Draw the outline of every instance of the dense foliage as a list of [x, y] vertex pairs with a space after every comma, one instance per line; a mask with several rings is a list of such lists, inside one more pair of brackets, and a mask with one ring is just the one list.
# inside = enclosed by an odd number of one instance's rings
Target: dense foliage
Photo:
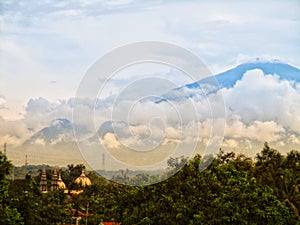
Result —
[[[6, 177], [11, 166], [4, 156], [0, 154], [1, 158], [0, 170], [1, 182], [0, 208], [4, 216], [0, 219], [0, 224], [25, 224], [25, 225], [75, 223], [74, 215], [70, 214], [71, 208], [89, 214], [88, 224], [98, 224], [102, 221], [117, 221], [123, 224], [269, 224], [300, 224], [299, 212], [300, 208], [300, 152], [292, 151], [285, 155], [269, 147], [267, 143], [254, 160], [243, 155], [237, 155], [221, 151], [208, 168], [202, 171], [198, 169], [202, 157], [198, 155], [188, 162], [183, 158], [168, 160], [169, 169], [165, 173], [173, 173], [182, 163], [187, 163], [179, 172], [162, 182], [148, 186], [129, 186], [107, 181], [92, 172], [88, 174], [93, 184], [85, 189], [82, 194], [70, 198], [61, 191], [51, 192], [44, 194], [39, 193], [37, 184], [40, 177], [33, 178], [28, 175], [25, 179], [11, 181], [9, 186]], [[69, 165], [67, 170], [62, 174], [70, 188], [73, 184], [72, 180], [83, 170], [83, 165]], [[157, 176], [141, 174], [130, 179], [125, 175], [114, 178], [133, 184], [139, 184], [145, 181], [159, 179]], [[80, 224], [85, 224], [86, 220], [82, 219]]]
[[6, 156], [0, 153], [0, 216], [0, 224], [6, 225], [23, 224], [21, 216], [17, 209], [9, 202], [13, 199], [9, 196], [8, 188], [9, 190], [9, 183], [6, 178], [12, 166], [12, 164], [7, 160]]

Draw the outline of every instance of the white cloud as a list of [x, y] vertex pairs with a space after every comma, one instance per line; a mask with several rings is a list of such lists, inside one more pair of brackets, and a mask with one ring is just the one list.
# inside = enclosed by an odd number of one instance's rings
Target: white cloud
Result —
[[172, 127], [168, 127], [166, 130], [166, 136], [167, 138], [176, 140], [180, 138], [180, 132], [179, 130]]
[[298, 137], [294, 134], [293, 134], [289, 136], [287, 140], [287, 141], [293, 143], [291, 144], [295, 144], [299, 145], [300, 144], [300, 140], [299, 137]]
[[222, 145], [223, 147], [233, 149], [231, 148], [235, 149], [240, 146], [239, 145], [239, 144], [237, 140], [233, 139], [232, 139], [228, 138], [230, 139], [225, 139], [223, 145]]
[[[55, 2], [51, 1], [33, 2], [8, 2], [1, 2], [1, 30], [0, 45], [1, 89], [4, 96], [0, 95], [1, 131], [1, 140], [19, 145], [34, 133], [49, 125], [50, 121], [57, 118], [66, 118], [72, 121], [72, 104], [66, 100], [75, 95], [79, 82], [89, 66], [97, 59], [112, 49], [124, 44], [146, 40], [156, 40], [174, 43], [187, 48], [197, 55], [215, 72], [226, 69], [231, 65], [256, 57], [276, 58], [297, 64], [300, 57], [299, 40], [299, 2], [289, 1], [272, 3], [256, 1], [248, 2], [213, 2], [195, 1], [183, 2], [171, 1], [167, 3], [159, 1], [152, 2], [120, 1], [116, 2], [82, 1]], [[222, 92], [224, 97], [228, 116], [225, 145], [235, 148], [242, 143], [250, 149], [253, 147], [250, 140], [259, 142], [267, 140], [281, 145], [286, 137], [289, 143], [299, 146], [300, 108], [300, 85], [292, 86], [289, 82], [280, 80], [273, 76], [263, 76], [262, 71], [249, 71], [232, 89], [224, 89], [215, 95], [211, 95], [208, 102], [195, 98], [195, 102], [166, 103], [156, 104], [150, 102], [138, 103], [131, 112], [130, 123], [135, 124], [128, 130], [122, 130], [128, 139], [117, 139], [113, 133], [106, 137], [114, 148], [120, 145], [120, 141], [132, 145], [141, 145], [141, 139], [150, 135], [152, 144], [161, 140], [177, 142], [181, 133], [183, 143], [192, 143], [198, 139], [206, 144], [211, 134], [212, 125], [211, 116], [211, 109], [217, 111], [217, 117], [221, 116], [222, 106], [216, 99]], [[112, 97], [102, 99], [99, 107], [94, 111], [94, 102], [90, 99], [84, 99], [78, 102], [76, 122], [89, 128], [89, 132], [95, 132], [102, 123], [111, 119], [110, 115]], [[124, 79], [132, 76], [130, 69], [128, 73], [115, 80], [111, 87], [117, 92]], [[116, 119], [128, 122], [123, 107], [119, 107], [114, 113]], [[151, 119], [159, 117], [164, 126], [151, 125]], [[148, 68], [145, 67], [137, 71], [149, 73]], [[178, 125], [182, 122], [182, 132]], [[170, 78], [173, 72], [165, 77]], [[199, 115], [200, 123], [196, 123]], [[196, 132], [199, 126], [200, 132]]]
[[[241, 81], [238, 81], [234, 88], [222, 90], [223, 95], [224, 95], [230, 118], [237, 114], [239, 116], [227, 124], [226, 135], [230, 137], [251, 139], [263, 141], [259, 138], [263, 137], [265, 140], [274, 141], [279, 139], [278, 133], [285, 131], [283, 127], [296, 130], [298, 121], [296, 113], [300, 108], [295, 102], [300, 98], [299, 93], [286, 81], [281, 81], [277, 78], [273, 76], [264, 76], [260, 70], [256, 70], [246, 73]], [[154, 104], [153, 102], [143, 102], [136, 105], [134, 109], [130, 111], [130, 122], [139, 126], [133, 126], [126, 132], [124, 137], [134, 136], [138, 137], [149, 136], [148, 122], [153, 118], [160, 118], [167, 124], [169, 124], [166, 128], [166, 136], [170, 135], [175, 129], [169, 125], [179, 124], [183, 121], [183, 130], [185, 134], [189, 134], [190, 127], [184, 124], [195, 120], [195, 113], [189, 105], [184, 103], [174, 104], [171, 108], [169, 103]], [[70, 119], [71, 105], [65, 101], [57, 103], [53, 103], [41, 98], [39, 99], [33, 99], [28, 103], [26, 116], [27, 124], [33, 124], [39, 120], [43, 120], [44, 124], [56, 118], [61, 117]], [[202, 116], [203, 121], [200, 126], [200, 136], [209, 137], [211, 130], [212, 123], [209, 119], [209, 111], [203, 102], [194, 102], [194, 104]], [[81, 118], [81, 124], [87, 125], [85, 118], [89, 116], [93, 116], [93, 101], [88, 99], [79, 101], [78, 111], [83, 115], [77, 117]], [[116, 111], [116, 118], [127, 122], [127, 113], [124, 118], [124, 107], [120, 107], [121, 111]], [[156, 138], [161, 137], [160, 132], [155, 127], [151, 127], [151, 131]], [[210, 98], [212, 109], [218, 108], [218, 102], [213, 102], [215, 98]], [[88, 126], [97, 128], [101, 123], [93, 123]], [[110, 118], [103, 116], [98, 120], [104, 122]], [[178, 113], [184, 115], [182, 118], [178, 117]], [[101, 107], [98, 113], [104, 113]], [[173, 132], [173, 138], [179, 136]], [[286, 109], [294, 109], [291, 113]], [[178, 120], [184, 118], [182, 121]]]
[[29, 131], [24, 123], [19, 121], [9, 121], [4, 119], [0, 117], [0, 128], [1, 126], [0, 133], [0, 139], [2, 143], [6, 142], [11, 145], [16, 146], [20, 145], [33, 133]]
[[9, 147], [14, 146], [12, 147], [19, 146], [22, 144], [22, 139], [21, 139], [18, 137], [11, 135], [7, 135], [8, 134], [4, 135], [0, 135], [0, 143], [7, 143], [7, 144]]
[[237, 82], [233, 89], [223, 89], [222, 91], [227, 109], [229, 114], [235, 114], [240, 116], [244, 122], [249, 123], [256, 120], [259, 121], [274, 121], [286, 128], [289, 128], [295, 131], [298, 131], [300, 124], [300, 90], [294, 88], [290, 82], [283, 80], [279, 80], [278, 76], [267, 75], [263, 75], [263, 72], [259, 70], [253, 70], [246, 73], [241, 80]]
[[117, 148], [121, 147], [121, 143], [118, 140], [115, 134], [112, 133], [108, 133], [104, 135], [103, 139], [101, 139], [101, 142], [108, 148]]
[[7, 102], [5, 97], [1, 95], [0, 96], [0, 109], [4, 107], [6, 103]]
[[[226, 141], [223, 146], [231, 146], [236, 149], [240, 139], [263, 143], [265, 141], [276, 143], [285, 139], [287, 130], [297, 133], [300, 121], [299, 114], [300, 109], [300, 94], [298, 88], [287, 81], [279, 80], [277, 76], [265, 75], [259, 70], [254, 70], [246, 73], [242, 79], [231, 89], [223, 89], [218, 94], [222, 93], [224, 97], [228, 115], [225, 132]], [[198, 140], [205, 144], [211, 138], [213, 125], [209, 106], [213, 110], [220, 108], [220, 104], [214, 94], [208, 98], [209, 102], [205, 100], [191, 102], [191, 98], [180, 102], [163, 102], [159, 104], [149, 101], [136, 103], [131, 101], [125, 102], [114, 113], [113, 120], [126, 122], [114, 124], [116, 140], [111, 135], [107, 137], [112, 141], [112, 145], [106, 144], [115, 148], [121, 144], [138, 149], [172, 142], [178, 143], [179, 141], [189, 144], [194, 143]], [[19, 137], [28, 136], [49, 125], [50, 121], [59, 118], [66, 118], [72, 121], [72, 99], [52, 102], [42, 98], [30, 100], [26, 107], [26, 113], [23, 119], [10, 122], [2, 120], [3, 124], [10, 127], [9, 135]], [[110, 109], [100, 104], [94, 110], [95, 102], [91, 99], [77, 99], [76, 119], [77, 125], [84, 125], [93, 135], [102, 123], [110, 120]], [[298, 138], [294, 135], [290, 135], [287, 140], [293, 144], [298, 144]], [[224, 129], [223, 124], [218, 122], [219, 118], [213, 118], [216, 128]], [[128, 115], [124, 110], [129, 107]], [[130, 126], [125, 126], [127, 122]]]
[[150, 134], [151, 136], [151, 132], [148, 126], [144, 125], [140, 125], [138, 126], [130, 126], [129, 128], [131, 132], [132, 135], [137, 137], [139, 138], [144, 137], [146, 136], [147, 138]]
[[32, 143], [30, 143], [34, 145], [38, 145], [45, 146], [46, 145], [45, 140], [41, 138], [37, 139]]
[[254, 121], [248, 125], [247, 125], [240, 120], [235, 120], [237, 121], [232, 122], [226, 126], [225, 135], [232, 138], [242, 139], [250, 139], [256, 141], [264, 142], [265, 141], [272, 142], [276, 141], [281, 138], [281, 132], [282, 134], [285, 130], [282, 126], [277, 124], [273, 121], [264, 121], [266, 122], [258, 121]]
[[[218, 2], [147, 2], [148, 1], [115, 3], [97, 2], [85, 3], [74, 1], [63, 3], [43, 1], [39, 2], [5, 2], [1, 3], [3, 7], [1, 14], [2, 22], [0, 62], [4, 81], [7, 84], [3, 87], [8, 99], [20, 100], [24, 103], [30, 98], [41, 96], [51, 100], [64, 97], [68, 98], [75, 94], [79, 81], [91, 63], [112, 49], [121, 45], [142, 40], [157, 40], [175, 43], [188, 48], [201, 57], [205, 63], [214, 69], [219, 67], [218, 72], [221, 68], [228, 67], [239, 54], [258, 56], [263, 55], [279, 56], [283, 59], [296, 63], [299, 56], [298, 39], [299, 17], [298, 13], [299, 5], [293, 1], [273, 4], [258, 2], [245, 2], [241, 3], [229, 2], [225, 4]], [[56, 84], [49, 85], [50, 80], [57, 80]], [[22, 95], [16, 94], [15, 90], [22, 91]], [[267, 13], [264, 8], [268, 8]]]

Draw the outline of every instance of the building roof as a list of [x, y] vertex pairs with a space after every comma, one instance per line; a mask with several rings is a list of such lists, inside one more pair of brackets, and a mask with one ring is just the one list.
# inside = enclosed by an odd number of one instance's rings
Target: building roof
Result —
[[83, 187], [89, 186], [92, 185], [91, 181], [85, 174], [83, 170], [82, 173], [79, 177], [75, 179], [75, 183]]
[[75, 209], [71, 209], [71, 213], [74, 215], [76, 215], [76, 214], [80, 217], [87, 217], [91, 216], [91, 214], [87, 214]]
[[102, 222], [99, 224], [104, 225], [119, 225], [122, 223], [114, 222]]
[[66, 190], [67, 190], [67, 188], [61, 177], [61, 175], [60, 173], [57, 181], [57, 184], [59, 188], [59, 189]]

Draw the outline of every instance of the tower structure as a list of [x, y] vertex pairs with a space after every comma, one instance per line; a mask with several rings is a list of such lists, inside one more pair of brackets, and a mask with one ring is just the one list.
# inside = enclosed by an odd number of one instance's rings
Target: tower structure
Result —
[[28, 165], [28, 157], [26, 153], [25, 160], [25, 167], [29, 166]]
[[7, 156], [6, 155], [6, 151], [7, 145], [8, 144], [4, 143], [3, 151], [3, 155]]
[[39, 184], [39, 189], [42, 193], [53, 192], [51, 191], [62, 190], [66, 194], [77, 195], [83, 192], [83, 189], [88, 186], [92, 185], [91, 181], [86, 175], [84, 171], [82, 171], [81, 175], [75, 179], [74, 183], [79, 186], [76, 188], [72, 190], [68, 190], [67, 186], [66, 185], [63, 181], [60, 172], [58, 175], [57, 169], [54, 167], [52, 176], [51, 181], [51, 185], [49, 189], [48, 187], [49, 181], [47, 180], [47, 176], [45, 168], [42, 170], [40, 183]]
[[58, 187], [60, 190], [64, 190], [64, 193], [68, 193], [68, 190], [66, 186], [61, 177], [61, 174], [59, 174], [57, 183]]
[[59, 189], [58, 180], [58, 176], [56, 168], [54, 168], [51, 182], [51, 191], [54, 191]]
[[102, 158], [102, 169], [105, 170], [105, 153], [103, 153]]
[[92, 185], [91, 181], [85, 174], [85, 173], [83, 169], [81, 175], [77, 178], [75, 179], [75, 183], [81, 187], [86, 187]]
[[42, 170], [41, 180], [39, 186], [39, 188], [42, 193], [46, 193], [48, 192], [47, 181], [46, 171], [45, 168]]

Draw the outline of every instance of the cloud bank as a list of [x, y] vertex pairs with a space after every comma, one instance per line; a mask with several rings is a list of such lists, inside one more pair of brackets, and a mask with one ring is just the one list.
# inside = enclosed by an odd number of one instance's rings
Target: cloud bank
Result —
[[[197, 97], [197, 93], [190, 99], [183, 98], [179, 101], [154, 102], [150, 99], [146, 101], [129, 101], [122, 104], [131, 104], [131, 110], [126, 114], [121, 110], [116, 110], [113, 118], [119, 118], [124, 120], [117, 120], [105, 126], [100, 126], [111, 120], [111, 112], [114, 106], [111, 96], [101, 100], [108, 104], [96, 104], [94, 99], [77, 99], [81, 115], [77, 125], [83, 131], [81, 136], [74, 137], [71, 129], [66, 133], [58, 134], [55, 140], [50, 141], [52, 146], [58, 146], [63, 143], [79, 141], [90, 146], [102, 144], [107, 148], [115, 151], [124, 148], [135, 149], [140, 151], [154, 149], [158, 146], [177, 146], [183, 143], [188, 146], [198, 141], [204, 148], [211, 138], [213, 123], [210, 110], [218, 110], [219, 106], [215, 96], [220, 95], [224, 96], [226, 115], [226, 125], [222, 147], [228, 150], [246, 151], [249, 155], [254, 156], [260, 149], [264, 141], [268, 141], [273, 146], [285, 152], [293, 148], [300, 149], [300, 135], [299, 131], [300, 123], [300, 84], [293, 82], [279, 79], [277, 75], [268, 75], [257, 69], [246, 72], [240, 80], [231, 88], [224, 88], [203, 98]], [[51, 102], [43, 98], [29, 99], [25, 109], [24, 118], [14, 121], [0, 120], [1, 126], [7, 128], [1, 130], [1, 141], [6, 142], [13, 147], [21, 147], [29, 139], [46, 127], [52, 126], [49, 121], [54, 121], [58, 118], [64, 118], [68, 121], [72, 121], [73, 98], [56, 102]], [[32, 140], [31, 145], [42, 146], [48, 145], [44, 137], [36, 135], [37, 138]], [[96, 116], [94, 124], [87, 124], [86, 116]], [[213, 118], [217, 120], [223, 118]]]

